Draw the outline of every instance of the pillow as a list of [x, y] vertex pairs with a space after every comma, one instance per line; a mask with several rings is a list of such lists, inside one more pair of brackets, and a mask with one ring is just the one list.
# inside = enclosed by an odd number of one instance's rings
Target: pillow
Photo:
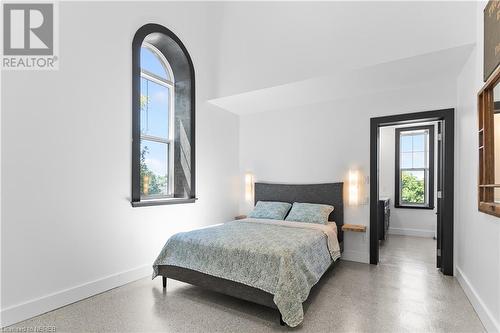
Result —
[[317, 204], [303, 203], [294, 202], [291, 210], [286, 219], [288, 221], [304, 222], [309, 223], [327, 224], [330, 213], [334, 210], [334, 207], [330, 205]]
[[247, 217], [253, 218], [274, 219], [279, 220], [283, 220], [290, 209], [291, 205], [290, 203], [282, 202], [258, 201], [256, 205], [252, 211]]

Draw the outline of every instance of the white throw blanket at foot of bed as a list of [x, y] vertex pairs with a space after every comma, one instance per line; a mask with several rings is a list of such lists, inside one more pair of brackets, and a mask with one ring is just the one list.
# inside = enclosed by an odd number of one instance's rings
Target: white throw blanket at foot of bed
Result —
[[311, 289], [318, 281], [331, 264], [340, 257], [340, 251], [335, 224], [331, 223], [327, 225], [262, 219], [253, 219], [249, 218], [173, 235], [167, 242], [153, 265], [153, 279], [158, 275], [158, 265], [171, 265], [185, 268], [244, 284], [264, 291], [274, 295], [273, 299], [282, 316], [284, 322], [293, 328], [303, 321], [303, 311], [302, 304], [307, 298]]

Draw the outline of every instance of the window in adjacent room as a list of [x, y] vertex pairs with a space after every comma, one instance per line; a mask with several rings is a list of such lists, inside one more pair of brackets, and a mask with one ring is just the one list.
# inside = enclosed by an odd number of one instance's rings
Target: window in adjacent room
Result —
[[395, 206], [402, 208], [421, 208], [434, 209], [434, 192], [433, 188], [434, 180], [434, 125], [424, 126], [397, 128], [395, 132], [396, 145]]
[[194, 71], [192, 62], [183, 44], [172, 32], [160, 25], [148, 24], [137, 31], [133, 43], [133, 113], [132, 172], [132, 206], [141, 206], [193, 202], [195, 198], [194, 151], [194, 116]]

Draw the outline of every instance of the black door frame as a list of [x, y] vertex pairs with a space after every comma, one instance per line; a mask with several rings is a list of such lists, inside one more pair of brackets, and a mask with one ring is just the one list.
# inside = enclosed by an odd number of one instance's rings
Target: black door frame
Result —
[[370, 189], [370, 263], [377, 265], [379, 260], [379, 247], [377, 223], [377, 216], [379, 192], [378, 166], [379, 164], [379, 128], [394, 125], [430, 121], [442, 121], [444, 134], [442, 139], [444, 148], [443, 157], [443, 164], [444, 174], [441, 205], [442, 231], [441, 258], [441, 271], [446, 275], [453, 275], [454, 272], [453, 263], [454, 214], [454, 108], [437, 110], [370, 118], [370, 178], [371, 182]]

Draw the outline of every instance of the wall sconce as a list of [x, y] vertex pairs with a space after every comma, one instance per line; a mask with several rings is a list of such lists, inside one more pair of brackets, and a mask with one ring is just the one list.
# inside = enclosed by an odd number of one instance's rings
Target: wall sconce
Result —
[[245, 176], [245, 200], [248, 202], [253, 202], [254, 198], [254, 177], [252, 173], [246, 173]]
[[348, 182], [349, 186], [349, 205], [358, 205], [359, 201], [359, 172], [356, 170], [349, 170]]

